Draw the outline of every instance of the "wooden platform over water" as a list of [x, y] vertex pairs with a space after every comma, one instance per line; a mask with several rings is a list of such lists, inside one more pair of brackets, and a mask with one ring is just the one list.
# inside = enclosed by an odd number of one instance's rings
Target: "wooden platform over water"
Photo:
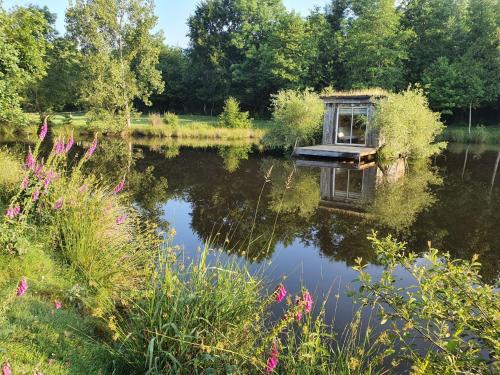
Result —
[[331, 158], [357, 161], [359, 163], [362, 159], [366, 160], [370, 160], [374, 158], [377, 151], [377, 148], [343, 145], [314, 145], [316, 146], [298, 147], [294, 149], [294, 156], [303, 157]]

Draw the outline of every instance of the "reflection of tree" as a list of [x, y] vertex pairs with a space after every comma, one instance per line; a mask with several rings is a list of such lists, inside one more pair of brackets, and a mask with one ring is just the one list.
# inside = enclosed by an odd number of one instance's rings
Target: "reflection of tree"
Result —
[[249, 143], [248, 145], [234, 146], [219, 146], [218, 151], [219, 156], [223, 158], [224, 164], [225, 169], [230, 172], [234, 172], [238, 167], [241, 161], [248, 159], [248, 155], [251, 150], [251, 146]]
[[417, 215], [430, 206], [435, 202], [435, 198], [430, 189], [431, 185], [441, 184], [441, 180], [433, 170], [429, 168], [426, 160], [421, 160], [410, 165], [408, 172], [403, 177], [395, 181], [385, 175], [382, 182], [376, 189], [374, 200], [370, 206], [369, 211], [375, 218], [378, 223], [394, 231], [399, 232], [406, 230], [415, 222]]

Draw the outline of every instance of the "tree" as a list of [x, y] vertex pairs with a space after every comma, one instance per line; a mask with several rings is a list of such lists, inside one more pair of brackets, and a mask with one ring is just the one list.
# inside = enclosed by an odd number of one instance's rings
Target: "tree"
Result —
[[406, 44], [412, 36], [412, 32], [408, 30], [403, 30], [400, 26], [401, 15], [395, 7], [394, 0], [380, 0], [374, 1], [352, 0], [349, 10], [348, 23], [345, 30], [345, 36], [342, 41], [342, 58], [346, 64], [347, 81], [348, 87], [381, 87], [389, 89], [400, 89], [405, 86], [404, 75], [404, 63], [408, 58]]
[[7, 125], [16, 125], [23, 121], [24, 116], [21, 108], [26, 88], [44, 76], [46, 69], [46, 62], [44, 58], [48, 44], [46, 36], [51, 30], [43, 12], [31, 7], [26, 8], [18, 7], [8, 13], [0, 8], [0, 124]]
[[150, 96], [155, 92], [161, 92], [163, 88], [160, 72], [157, 68], [161, 42], [161, 33], [152, 34], [152, 29], [156, 26], [157, 18], [154, 14], [154, 3], [150, 0], [77, 0], [66, 12], [67, 33], [76, 44], [83, 57], [84, 70], [81, 91], [81, 99], [94, 113], [98, 112], [124, 117], [124, 124], [130, 126], [133, 99], [141, 99], [146, 105], [150, 105]]

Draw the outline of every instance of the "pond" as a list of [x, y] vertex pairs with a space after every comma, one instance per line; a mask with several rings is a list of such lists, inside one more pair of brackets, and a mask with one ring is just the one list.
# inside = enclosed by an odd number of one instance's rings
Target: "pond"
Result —
[[[500, 147], [485, 147], [450, 144], [445, 152], [428, 163], [411, 164], [406, 174], [398, 165], [382, 172], [375, 164], [361, 169], [349, 164], [298, 161], [261, 151], [254, 145], [248, 144], [188, 147], [173, 143], [127, 143], [121, 140], [103, 140], [89, 167], [101, 169], [113, 182], [128, 174], [128, 190], [143, 213], [163, 226], [176, 228], [175, 243], [183, 247], [189, 257], [195, 257], [199, 248], [208, 241], [211, 247], [247, 262], [252, 272], [262, 272], [270, 288], [282, 281], [292, 293], [306, 287], [319, 297], [329, 295], [328, 316], [342, 327], [351, 320], [354, 306], [346, 291], [356, 286], [353, 282], [357, 275], [351, 268], [358, 256], [370, 263], [369, 271], [376, 275], [381, 272], [368, 237], [374, 229], [382, 235], [391, 233], [400, 240], [406, 241], [410, 249], [420, 253], [430, 246], [450, 252], [453, 257], [469, 259], [476, 253], [483, 264], [482, 275], [487, 282], [495, 282], [499, 274], [500, 244], [500, 176], [496, 176], [500, 158]], [[3, 142], [14, 148], [17, 142]]]

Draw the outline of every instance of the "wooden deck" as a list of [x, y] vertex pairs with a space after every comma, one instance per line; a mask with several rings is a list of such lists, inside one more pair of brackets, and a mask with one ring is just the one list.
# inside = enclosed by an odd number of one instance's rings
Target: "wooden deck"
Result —
[[362, 159], [370, 160], [373, 159], [377, 151], [376, 148], [356, 146], [338, 145], [314, 145], [316, 146], [298, 147], [294, 149], [294, 156], [303, 157], [333, 158], [339, 159], [352, 160], [356, 161], [360, 163]]

